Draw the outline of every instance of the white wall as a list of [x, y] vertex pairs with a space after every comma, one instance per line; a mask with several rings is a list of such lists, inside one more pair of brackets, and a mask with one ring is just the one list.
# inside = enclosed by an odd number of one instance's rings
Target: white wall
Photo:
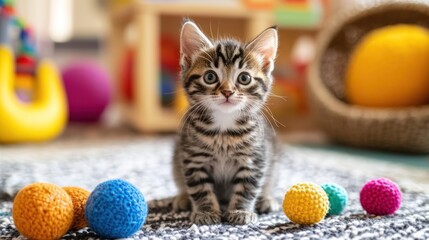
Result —
[[103, 11], [98, 7], [98, 0], [73, 0], [74, 6], [73, 14], [74, 18], [73, 24], [74, 22], [73, 32], [74, 36], [81, 38], [96, 37], [102, 37], [107, 29], [106, 21], [107, 23], [107, 17]]
[[[106, 17], [102, 9], [98, 8], [98, 0], [70, 0], [72, 4], [72, 37], [77, 38], [90, 38], [103, 36], [107, 28], [106, 21]], [[57, 0], [16, 0], [16, 7], [18, 15], [31, 24], [36, 32], [36, 36], [48, 36], [50, 31], [50, 26], [49, 22], [51, 17], [50, 11], [51, 3]]]

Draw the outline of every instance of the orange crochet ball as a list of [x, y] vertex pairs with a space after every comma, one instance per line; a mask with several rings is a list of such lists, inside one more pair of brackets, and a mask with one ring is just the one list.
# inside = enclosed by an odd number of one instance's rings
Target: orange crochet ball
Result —
[[73, 203], [74, 213], [74, 217], [71, 229], [75, 230], [83, 228], [87, 226], [87, 222], [85, 216], [85, 205], [88, 198], [90, 194], [90, 192], [84, 189], [77, 187], [63, 187], [63, 189], [67, 192], [71, 199]]
[[67, 192], [57, 185], [46, 183], [33, 183], [20, 190], [16, 196], [13, 203], [12, 214], [15, 225], [18, 231], [27, 238], [37, 240], [48, 240], [61, 238], [70, 228], [73, 220], [73, 203]]

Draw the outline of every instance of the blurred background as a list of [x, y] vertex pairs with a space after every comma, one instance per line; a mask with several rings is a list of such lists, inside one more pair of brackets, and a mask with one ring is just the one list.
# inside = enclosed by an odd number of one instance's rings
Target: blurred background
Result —
[[[280, 131], [299, 131], [315, 128], [308, 115], [308, 109], [305, 90], [305, 75], [306, 69], [314, 54], [314, 39], [325, 23], [326, 17], [336, 11], [338, 1], [325, 0], [255, 1], [225, 1], [171, 1], [81, 0], [43, 0], [35, 2], [28, 0], [16, 0], [16, 13], [33, 27], [39, 55], [53, 59], [61, 70], [81, 61], [89, 61], [95, 63], [108, 72], [114, 96], [109, 103], [113, 111], [121, 111], [120, 116], [116, 113], [108, 117], [127, 122], [145, 132], [173, 132], [186, 105], [178, 78], [179, 32], [183, 17], [190, 17], [201, 27], [206, 34], [215, 38], [234, 37], [244, 40], [250, 40], [267, 27], [278, 24], [280, 44], [275, 73], [276, 81], [273, 93], [280, 97], [272, 97], [269, 106], [276, 120]], [[158, 64], [150, 67], [145, 64], [146, 59], [152, 62], [156, 59]], [[158, 98], [150, 100], [148, 96]], [[154, 119], [145, 121], [145, 117]]]
[[[405, 64], [399, 62], [381, 69], [399, 69], [397, 73], [390, 71], [389, 76], [410, 76], [409, 71], [415, 74], [416, 84], [398, 85], [392, 96], [399, 96], [409, 86], [414, 86], [409, 95], [422, 97], [419, 101], [374, 106], [374, 99], [367, 102], [360, 102], [348, 93], [360, 93], [368, 97], [370, 91], [383, 92], [390, 83], [380, 83], [378, 88], [365, 82], [368, 78], [357, 75], [359, 67], [350, 67], [353, 52], [369, 32], [391, 25], [406, 24], [412, 27], [392, 31], [393, 35], [400, 32], [404, 42], [417, 42], [406, 38], [413, 36], [414, 27], [427, 29], [427, 16], [420, 9], [427, 8], [427, 3], [400, 1], [395, 5], [385, 1], [298, 0], [157, 0], [5, 0], [0, 2], [3, 7], [3, 18], [15, 19], [15, 24], [0, 24], [3, 43], [15, 46], [17, 74], [15, 89], [21, 100], [30, 102], [38, 98], [33, 92], [38, 85], [24, 77], [34, 74], [37, 63], [46, 58], [53, 60], [61, 77], [61, 81], [65, 88], [67, 121], [62, 121], [58, 109], [50, 112], [59, 127], [79, 125], [74, 131], [87, 124], [104, 128], [125, 126], [140, 134], [174, 133], [179, 126], [180, 119], [186, 110], [187, 104], [178, 76], [179, 68], [179, 32], [184, 16], [193, 19], [207, 35], [213, 38], [234, 37], [248, 42], [268, 26], [277, 25], [279, 30], [279, 49], [274, 73], [275, 83], [266, 114], [285, 141], [327, 144], [333, 142], [361, 148], [415, 153], [422, 154], [429, 152], [428, 112], [429, 72], [418, 68], [413, 62], [424, 62], [429, 54], [420, 56], [414, 55], [412, 46], [406, 54], [412, 60]], [[376, 60], [377, 54], [385, 59], [397, 59], [407, 61], [408, 57], [390, 57], [377, 50], [368, 50], [374, 53], [372, 67], [386, 61]], [[36, 140], [23, 134], [16, 138], [3, 137], [1, 142], [23, 142]], [[45, 131], [53, 134], [40, 135], [40, 140], [49, 140], [60, 134], [63, 128], [51, 129]], [[384, 38], [381, 45], [392, 44], [392, 49], [400, 49], [395, 42]], [[21, 31], [15, 39], [8, 28], [17, 28]], [[429, 45], [425, 31], [420, 39], [425, 47]], [[360, 84], [348, 89], [356, 75]], [[396, 97], [387, 96], [386, 99], [397, 101]], [[373, 78], [382, 79], [375, 72]]]

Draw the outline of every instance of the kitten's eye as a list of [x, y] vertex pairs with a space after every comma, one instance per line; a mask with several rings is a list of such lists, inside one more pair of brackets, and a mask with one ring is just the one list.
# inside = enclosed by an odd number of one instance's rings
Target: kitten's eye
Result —
[[245, 72], [241, 73], [238, 77], [238, 82], [243, 85], [248, 85], [251, 81], [252, 78], [251, 77], [249, 73]]
[[218, 77], [217, 76], [215, 72], [213, 71], [207, 71], [204, 76], [204, 82], [208, 84], [212, 84], [216, 82]]

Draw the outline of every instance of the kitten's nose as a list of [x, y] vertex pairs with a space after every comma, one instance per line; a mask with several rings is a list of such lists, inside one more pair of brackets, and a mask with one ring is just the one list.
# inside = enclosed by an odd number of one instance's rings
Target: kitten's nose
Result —
[[227, 90], [221, 90], [221, 93], [227, 98], [228, 98], [232, 95], [233, 95], [235, 91]]

